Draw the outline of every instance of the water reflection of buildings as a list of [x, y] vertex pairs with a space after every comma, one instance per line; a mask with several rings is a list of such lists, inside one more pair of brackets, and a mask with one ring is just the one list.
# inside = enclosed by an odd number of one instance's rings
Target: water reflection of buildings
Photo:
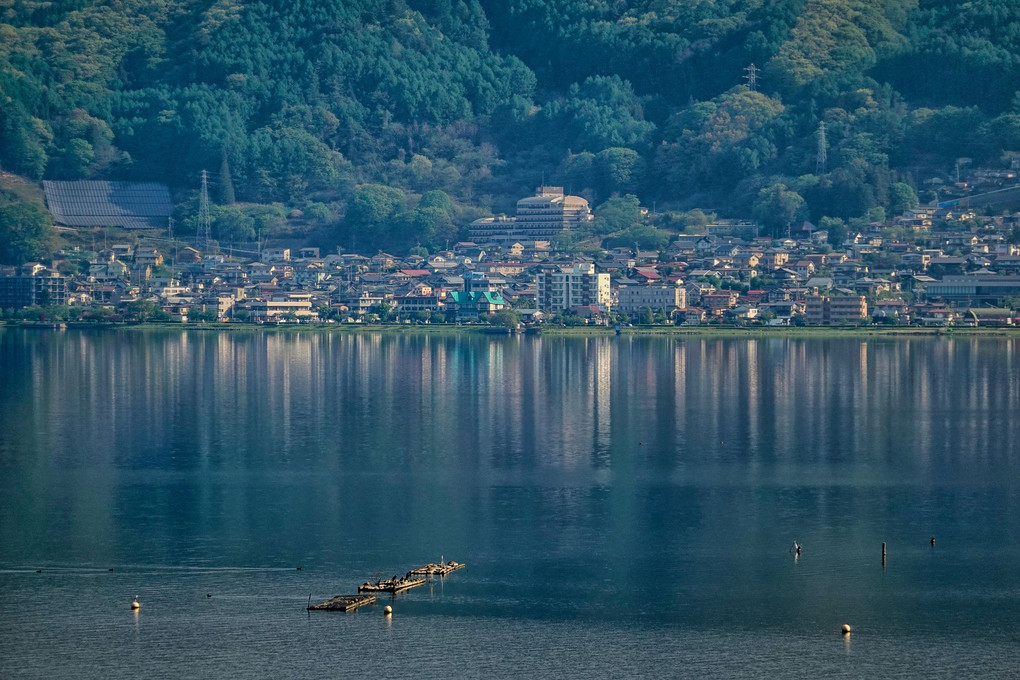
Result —
[[[663, 515], [701, 537], [724, 528], [738, 510], [701, 513], [723, 496], [743, 505], [738, 512], [768, 516], [778, 502], [794, 497], [818, 517], [847, 510], [852, 488], [884, 488], [876, 513], [893, 503], [902, 485], [929, 485], [962, 478], [1000, 485], [999, 470], [1012, 470], [1019, 433], [1020, 381], [1015, 360], [1018, 340], [1008, 338], [849, 339], [624, 337], [555, 338], [305, 333], [120, 332], [31, 335], [5, 328], [0, 334], [6, 354], [3, 395], [5, 437], [0, 446], [20, 499], [30, 499], [29, 521], [39, 530], [55, 514], [68, 517], [66, 537], [84, 554], [87, 541], [114, 544], [123, 523], [125, 478], [154, 491], [138, 495], [148, 516], [190, 517], [220, 538], [255, 531], [253, 519], [273, 514], [272, 500], [260, 496], [270, 477], [294, 475], [293, 486], [311, 490], [294, 496], [309, 512], [293, 514], [295, 526], [312, 514], [331, 527], [366, 532], [407, 512], [423, 512], [455, 502], [526, 531], [528, 522], [542, 522], [542, 539], [599, 541], [592, 528], [608, 526], [614, 540], [627, 544], [633, 527], [654, 524]], [[388, 489], [390, 498], [362, 495], [356, 503], [344, 486], [353, 482]], [[475, 514], [451, 512], [444, 523], [469, 535]], [[528, 497], [522, 514], [499, 518], [523, 496]], [[678, 547], [685, 536], [663, 530], [665, 543]], [[155, 529], [171, 532], [181, 525], [170, 522]], [[682, 494], [658, 493], [672, 483]]]
[[595, 342], [591, 351], [595, 365], [591, 375], [591, 389], [593, 397], [594, 439], [592, 443], [592, 462], [597, 466], [605, 466], [608, 462], [608, 452], [611, 445], [612, 423], [611, 392], [613, 357], [610, 342], [605, 339]]
[[[942, 466], [999, 455], [1003, 441], [1015, 441], [1018, 425], [1007, 417], [1020, 401], [1015, 365], [1016, 341], [977, 338], [876, 340], [763, 338], [555, 338], [302, 333], [230, 334], [170, 332], [142, 336], [65, 334], [31, 345], [26, 417], [44, 442], [77, 437], [74, 420], [107, 423], [86, 436], [92, 457], [174, 456], [176, 466], [201, 465], [207, 470], [259, 456], [279, 462], [323, 456], [341, 465], [419, 464], [434, 464], [460, 470], [513, 469], [534, 464], [556, 469], [728, 465], [803, 462], [838, 465], [850, 458]], [[56, 408], [66, 414], [49, 424], [38, 419]], [[650, 447], [636, 453], [630, 445], [640, 440]]]

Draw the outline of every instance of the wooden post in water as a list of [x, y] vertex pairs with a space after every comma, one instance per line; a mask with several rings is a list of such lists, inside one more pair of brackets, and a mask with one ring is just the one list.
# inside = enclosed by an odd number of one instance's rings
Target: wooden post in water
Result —
[[886, 559], [887, 553], [886, 546], [886, 542], [882, 542], [882, 561], [883, 567], [886, 563]]

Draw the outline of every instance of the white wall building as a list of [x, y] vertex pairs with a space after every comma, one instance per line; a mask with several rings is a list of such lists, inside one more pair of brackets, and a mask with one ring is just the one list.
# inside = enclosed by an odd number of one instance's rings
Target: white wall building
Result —
[[540, 272], [537, 282], [537, 305], [542, 311], [552, 312], [565, 311], [580, 307], [596, 306], [605, 313], [609, 311], [611, 303], [610, 277], [608, 273], [596, 273], [594, 263], [580, 263], [570, 268], [550, 269]]
[[243, 307], [251, 312], [251, 320], [273, 320], [278, 319], [291, 312], [298, 317], [303, 318], [315, 316], [315, 312], [312, 309], [311, 294], [285, 294], [264, 298], [252, 299], [245, 302]]

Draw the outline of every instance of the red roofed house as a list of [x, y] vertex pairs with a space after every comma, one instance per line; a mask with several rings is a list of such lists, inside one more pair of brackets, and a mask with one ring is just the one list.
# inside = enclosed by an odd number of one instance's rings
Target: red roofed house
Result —
[[638, 267], [635, 271], [633, 278], [638, 281], [644, 283], [655, 281], [659, 281], [663, 278], [654, 267]]

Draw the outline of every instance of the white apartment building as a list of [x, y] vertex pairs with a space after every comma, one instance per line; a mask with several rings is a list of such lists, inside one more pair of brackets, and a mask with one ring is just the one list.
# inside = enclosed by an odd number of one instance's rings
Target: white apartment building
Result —
[[594, 263], [581, 263], [569, 268], [547, 269], [539, 274], [537, 282], [537, 307], [543, 311], [555, 313], [581, 307], [596, 306], [605, 313], [609, 311], [611, 303], [610, 277], [608, 273], [596, 273]]
[[286, 314], [292, 313], [301, 318], [310, 317], [316, 315], [312, 309], [311, 294], [287, 294], [283, 295], [275, 295], [271, 297], [252, 299], [239, 306], [249, 310], [252, 320], [272, 320], [280, 318]]

